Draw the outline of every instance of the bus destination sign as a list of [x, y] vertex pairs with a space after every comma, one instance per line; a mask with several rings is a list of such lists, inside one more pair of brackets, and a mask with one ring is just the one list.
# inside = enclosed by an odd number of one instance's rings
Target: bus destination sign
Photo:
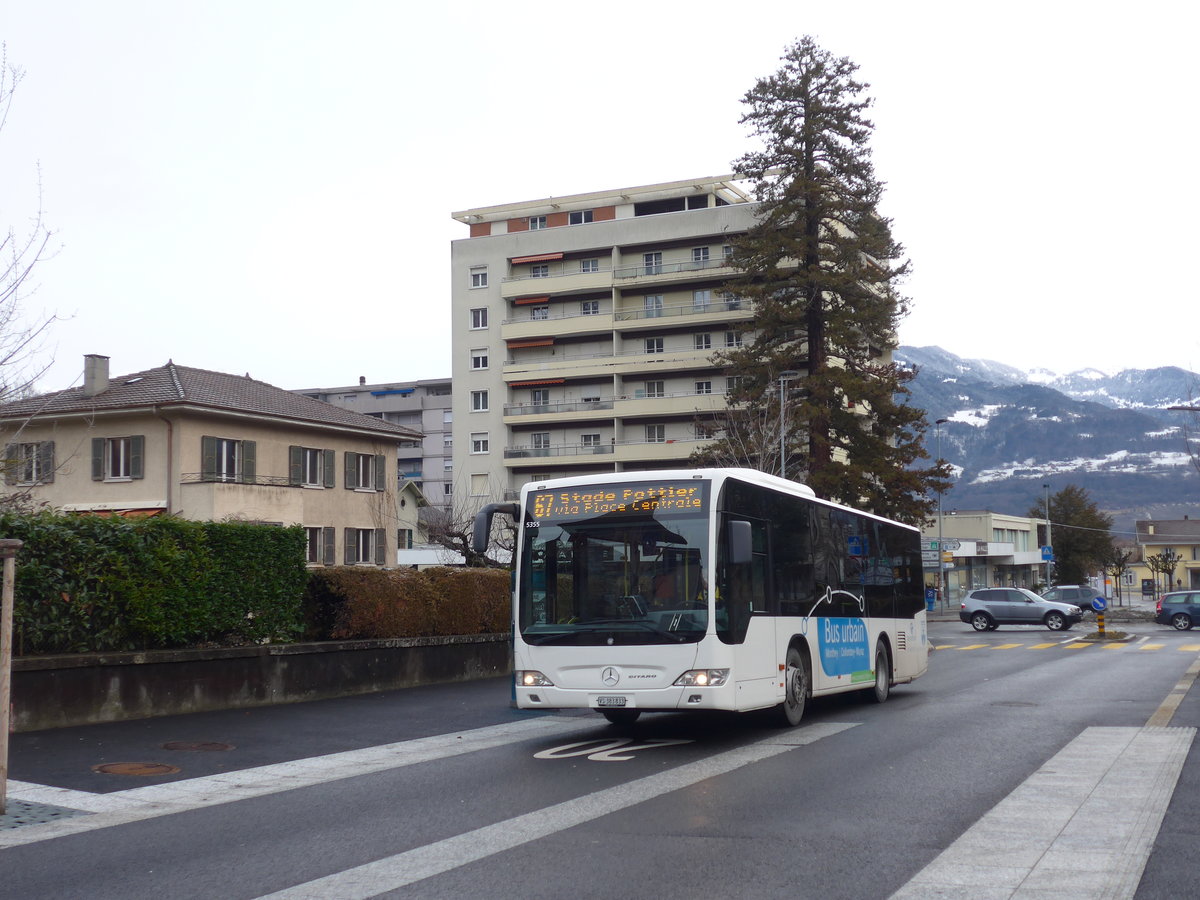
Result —
[[672, 482], [639, 482], [635, 484], [582, 486], [566, 490], [533, 492], [530, 496], [528, 508], [534, 520], [549, 520], [614, 513], [701, 512], [705, 509], [708, 483], [703, 481]]

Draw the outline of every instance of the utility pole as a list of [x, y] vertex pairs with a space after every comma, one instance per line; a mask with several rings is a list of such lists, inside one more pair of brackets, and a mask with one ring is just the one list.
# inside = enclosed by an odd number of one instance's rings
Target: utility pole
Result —
[[8, 770], [8, 738], [10, 727], [13, 603], [15, 579], [15, 559], [17, 551], [23, 546], [23, 541], [15, 539], [0, 539], [0, 557], [3, 561], [3, 579], [0, 591], [0, 815], [5, 814]]

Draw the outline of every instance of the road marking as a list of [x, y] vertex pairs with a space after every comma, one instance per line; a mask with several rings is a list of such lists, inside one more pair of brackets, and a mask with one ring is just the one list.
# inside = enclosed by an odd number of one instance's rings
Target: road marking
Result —
[[1161, 649], [1165, 646], [1164, 644], [1150, 643], [1146, 643], [1137, 648], [1140, 650], [1156, 650]]
[[1006, 644], [996, 645], [995, 649], [1005, 649], [1020, 648], [1025, 646], [1024, 644], [1016, 643], [1008, 643]]
[[60, 806], [96, 813], [43, 824], [26, 826], [0, 832], [0, 849], [161, 816], [253, 798], [517, 743], [597, 728], [597, 723], [589, 718], [547, 716], [310, 758], [104, 794], [94, 794], [20, 782], [8, 781], [8, 798]]
[[267, 895], [258, 900], [323, 900], [332, 896], [344, 900], [373, 897], [508, 850], [697, 783], [770, 758], [855, 727], [855, 723], [822, 723], [790, 731], [663, 772], [570, 800]]
[[1148, 721], [1147, 726], [1165, 727], [1169, 724], [1176, 710], [1194, 683], [1200, 671], [1200, 658], [1198, 658], [1184, 674]]
[[583, 756], [592, 761], [629, 761], [635, 759], [632, 751], [651, 749], [695, 742], [689, 739], [652, 739], [636, 745], [631, 738], [610, 740], [592, 740], [564, 745], [535, 753], [534, 759], [562, 759]]
[[1197, 729], [1193, 728], [1121, 728], [1089, 727], [1011, 793], [892, 896], [892, 900], [923, 900], [930, 897], [1038, 899], [1051, 896], [1133, 898]]
[[1056, 647], [1060, 645], [1056, 642], [1046, 642], [1032, 645], [1031, 649], [1046, 649]]

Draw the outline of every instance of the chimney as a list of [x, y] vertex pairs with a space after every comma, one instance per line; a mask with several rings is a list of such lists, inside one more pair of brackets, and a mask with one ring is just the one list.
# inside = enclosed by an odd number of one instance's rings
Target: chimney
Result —
[[109, 357], [96, 354], [87, 354], [84, 358], [84, 378], [83, 391], [85, 397], [93, 397], [106, 390], [109, 385]]
[[360, 376], [359, 381], [359, 385], [361, 386], [365, 386], [366, 382], [365, 376]]

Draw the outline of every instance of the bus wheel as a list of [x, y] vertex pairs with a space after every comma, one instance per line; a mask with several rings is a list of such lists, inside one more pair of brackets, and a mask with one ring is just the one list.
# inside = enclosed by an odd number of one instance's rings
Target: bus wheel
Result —
[[802, 718], [809, 691], [809, 675], [804, 658], [796, 647], [790, 647], [787, 652], [785, 664], [785, 700], [777, 708], [777, 715], [780, 726], [793, 727], [799, 724]]
[[613, 725], [624, 726], [632, 725], [640, 717], [640, 710], [633, 709], [629, 710], [625, 709], [607, 709], [602, 711], [603, 716]]
[[875, 683], [871, 694], [875, 702], [882, 703], [886, 701], [890, 694], [891, 667], [888, 652], [884, 645], [881, 643], [877, 645], [875, 657]]

